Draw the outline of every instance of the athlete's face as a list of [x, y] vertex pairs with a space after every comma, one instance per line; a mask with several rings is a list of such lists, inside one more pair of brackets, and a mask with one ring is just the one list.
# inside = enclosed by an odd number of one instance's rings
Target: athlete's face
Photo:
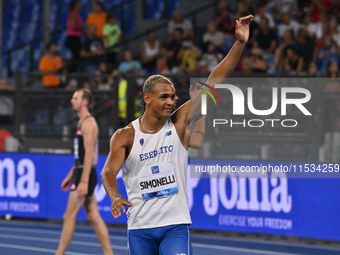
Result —
[[174, 109], [175, 108], [176, 100], [177, 102], [178, 98], [176, 95], [174, 87], [172, 85], [164, 83], [159, 83], [154, 86], [152, 93], [149, 93], [145, 94], [144, 98], [145, 102], [150, 109], [154, 113], [159, 117], [169, 117]]
[[72, 98], [71, 100], [72, 108], [74, 112], [79, 112], [81, 109], [84, 103], [84, 101], [82, 97], [82, 93], [83, 93], [82, 91], [78, 91], [74, 93]]

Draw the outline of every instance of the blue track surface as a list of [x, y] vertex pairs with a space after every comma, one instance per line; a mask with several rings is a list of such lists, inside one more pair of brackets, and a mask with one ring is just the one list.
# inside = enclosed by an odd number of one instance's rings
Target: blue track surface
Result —
[[[301, 254], [334, 255], [340, 253], [340, 248], [329, 246], [322, 246], [259, 240], [253, 240], [242, 238], [237, 238], [219, 237], [208, 235], [203, 235], [193, 234], [192, 238], [194, 254], [201, 255], [205, 254], [210, 255], [249, 255], [253, 254], [274, 255]], [[55, 224], [35, 223], [12, 221], [0, 221], [0, 254], [5, 255], [26, 254], [24, 255], [39, 254], [54, 254], [58, 244], [61, 230], [61, 225]], [[75, 255], [102, 254], [101, 247], [92, 228], [85, 226], [77, 226], [74, 237], [66, 254]], [[123, 229], [109, 228], [112, 247], [116, 255], [120, 254], [124, 255], [128, 254], [127, 247], [127, 239], [126, 230]]]

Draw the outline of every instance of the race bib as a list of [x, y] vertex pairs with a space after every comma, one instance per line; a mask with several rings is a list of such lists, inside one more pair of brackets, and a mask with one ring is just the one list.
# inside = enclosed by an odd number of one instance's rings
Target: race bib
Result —
[[152, 165], [148, 165], [142, 168], [138, 176], [142, 199], [145, 200], [157, 197], [165, 197], [175, 193], [178, 191], [176, 178], [173, 167], [172, 163], [159, 163]]

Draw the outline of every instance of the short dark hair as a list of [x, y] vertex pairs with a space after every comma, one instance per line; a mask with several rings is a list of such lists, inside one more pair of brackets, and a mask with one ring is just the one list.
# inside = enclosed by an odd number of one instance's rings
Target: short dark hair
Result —
[[49, 50], [52, 45], [56, 45], [58, 44], [54, 41], [49, 42], [46, 46], [46, 50]]
[[105, 8], [103, 3], [99, 1], [96, 1], [95, 4], [96, 5], [100, 6], [103, 11], [104, 11]]
[[115, 15], [111, 14], [108, 14], [106, 19], [106, 23], [107, 22], [111, 21], [109, 20], [113, 18], [116, 19]]
[[77, 1], [72, 1], [70, 4], [70, 11], [73, 11], [78, 3], [80, 2]]

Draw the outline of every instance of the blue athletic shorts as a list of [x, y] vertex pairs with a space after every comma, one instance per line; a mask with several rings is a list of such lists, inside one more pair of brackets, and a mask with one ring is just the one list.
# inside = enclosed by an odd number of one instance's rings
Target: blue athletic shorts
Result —
[[180, 225], [173, 225], [155, 228], [144, 229], [128, 230], [128, 243], [129, 255], [192, 255], [191, 237], [190, 234], [189, 225], [182, 224]]

